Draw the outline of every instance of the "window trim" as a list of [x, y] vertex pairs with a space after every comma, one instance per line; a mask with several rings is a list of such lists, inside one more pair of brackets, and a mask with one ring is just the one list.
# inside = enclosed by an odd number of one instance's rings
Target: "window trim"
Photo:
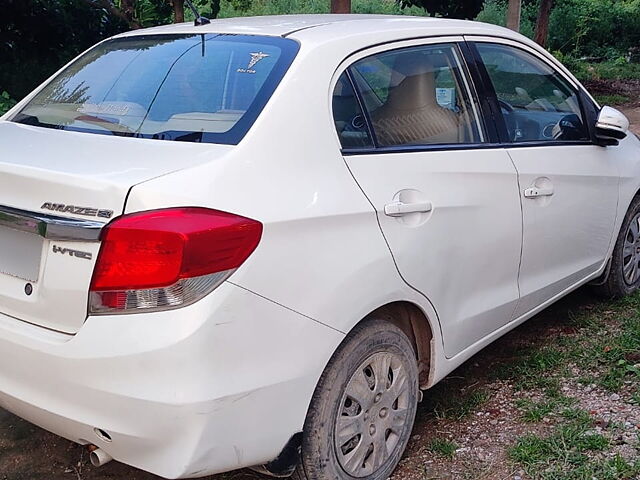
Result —
[[[353, 147], [347, 149], [364, 149], [371, 148], [376, 149], [380, 147], [374, 128], [373, 130], [372, 121], [370, 117], [368, 109], [365, 108], [364, 100], [353, 76], [351, 67], [353, 63], [343, 72], [350, 84], [359, 108], [362, 113], [366, 125], [367, 131], [371, 140], [373, 147]], [[333, 108], [332, 110], [332, 118], [333, 116]]]
[[[535, 50], [522, 43], [509, 39], [498, 37], [483, 37], [465, 36], [470, 51], [480, 71], [481, 76], [484, 82], [484, 93], [490, 99], [491, 109], [497, 113], [496, 124], [501, 144], [508, 148], [515, 148], [549, 146], [595, 145], [595, 141], [592, 130], [588, 123], [591, 119], [584, 108], [584, 89], [572, 79], [554, 65], [545, 57]], [[578, 101], [581, 114], [589, 139], [572, 141], [568, 140], [535, 140], [523, 142], [515, 142], [509, 139], [505, 118], [500, 108], [496, 91], [491, 81], [486, 67], [477, 47], [478, 43], [490, 44], [514, 48], [522, 51], [537, 59], [566, 81], [569, 87], [573, 89]], [[587, 98], [591, 97], [587, 94]]]
[[463, 36], [459, 34], [455, 35], [438, 35], [392, 41], [378, 44], [353, 52], [342, 61], [334, 73], [329, 90], [329, 95], [331, 99], [338, 80], [342, 74], [350, 70], [351, 66], [360, 60], [377, 54], [407, 48], [445, 44], [454, 45], [458, 50], [457, 55], [461, 65], [461, 73], [471, 101], [475, 103], [477, 107], [474, 116], [483, 130], [483, 143], [406, 145], [394, 146], [380, 146], [373, 130], [369, 116], [369, 112], [365, 109], [361, 93], [349, 71], [348, 75], [363, 113], [374, 147], [342, 147], [334, 122], [332, 103], [329, 104], [331, 126], [341, 151], [342, 155], [383, 154], [406, 152], [417, 152], [459, 150], [468, 150], [484, 148], [502, 148], [501, 144], [494, 142], [497, 138], [491, 132], [496, 130], [491, 117], [487, 116], [480, 100], [481, 96], [476, 85], [476, 79], [468, 63], [465, 48], [465, 41]]

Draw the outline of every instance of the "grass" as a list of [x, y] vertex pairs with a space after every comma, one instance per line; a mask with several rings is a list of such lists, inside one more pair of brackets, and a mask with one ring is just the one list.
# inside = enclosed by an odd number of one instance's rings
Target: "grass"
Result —
[[427, 449], [431, 452], [442, 456], [450, 459], [454, 457], [455, 453], [459, 446], [454, 442], [444, 439], [440, 438], [436, 438], [431, 440], [427, 446]]
[[[570, 364], [578, 366], [582, 376], [577, 378], [580, 383], [597, 385], [612, 392], [621, 391], [623, 387], [631, 387], [631, 401], [640, 405], [640, 292], [630, 297], [613, 302], [596, 304], [570, 317], [571, 334], [551, 337], [537, 347], [531, 347], [509, 364], [502, 367], [497, 374], [502, 378], [512, 380], [516, 389], [533, 391], [535, 397], [520, 399], [517, 403], [523, 422], [534, 423], [551, 420], [552, 430], [544, 435], [528, 434], [520, 437], [508, 452], [510, 459], [526, 471], [531, 478], [545, 480], [584, 480], [633, 479], [640, 475], [640, 461], [633, 462], [618, 456], [612, 458], [602, 454], [612, 446], [606, 432], [595, 432], [593, 419], [589, 413], [575, 406], [575, 400], [564, 395], [559, 387], [560, 381], [574, 374]], [[606, 430], [617, 430], [618, 426], [610, 424]]]
[[640, 64], [627, 62], [623, 57], [595, 63], [581, 60], [569, 55], [563, 55], [556, 52], [554, 53], [563, 64], [581, 81], [608, 80], [631, 80], [640, 79]]
[[608, 106], [622, 105], [630, 102], [631, 98], [624, 95], [614, 94], [612, 95], [595, 95], [595, 99], [597, 100], [600, 105], [610, 105]]
[[590, 432], [587, 415], [576, 414], [574, 418], [563, 424], [555, 427], [554, 431], [546, 437], [530, 434], [519, 439], [516, 445], [509, 450], [509, 455], [512, 460], [523, 466], [528, 475], [538, 478], [576, 479], [589, 478], [584, 476], [584, 472], [601, 470], [604, 465], [597, 465], [590, 461], [588, 453], [603, 451], [609, 447], [609, 440], [601, 434]]
[[576, 401], [563, 395], [551, 395], [547, 393], [546, 397], [541, 400], [524, 399], [520, 399], [516, 402], [516, 406], [521, 410], [521, 417], [523, 421], [530, 423], [539, 422], [551, 416], [562, 415], [570, 410], [569, 406]]
[[579, 365], [584, 374], [579, 379], [581, 383], [587, 384], [594, 383], [612, 392], [619, 391], [626, 381], [640, 386], [640, 293], [631, 297], [614, 302], [598, 304], [590, 310], [571, 317], [570, 327], [575, 329], [576, 334], [557, 337], [541, 346], [523, 349], [512, 362], [506, 363], [496, 369], [495, 374], [498, 378], [513, 381], [515, 388], [520, 390], [536, 388], [547, 391], [558, 390], [558, 375], [563, 375], [569, 363]]
[[430, 390], [424, 401], [427, 410], [432, 411], [437, 418], [460, 420], [476, 410], [490, 398], [485, 390], [478, 389], [467, 392], [458, 391], [442, 381], [440, 384]]
[[557, 382], [552, 378], [544, 375], [555, 370], [565, 362], [566, 356], [563, 352], [554, 346], [545, 346], [541, 348], [531, 347], [519, 352], [519, 356], [511, 362], [498, 366], [495, 370], [494, 375], [498, 378], [504, 380], [514, 380], [514, 387], [519, 390], [536, 387], [541, 388], [552, 388], [557, 387]]

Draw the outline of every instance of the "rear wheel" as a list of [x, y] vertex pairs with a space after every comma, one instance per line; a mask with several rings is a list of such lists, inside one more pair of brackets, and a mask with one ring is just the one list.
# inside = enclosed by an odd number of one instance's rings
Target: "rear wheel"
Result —
[[397, 465], [408, 442], [414, 421], [419, 393], [416, 354], [409, 340], [402, 330], [386, 321], [374, 319], [359, 324], [345, 339], [327, 366], [315, 391], [305, 423], [300, 460], [293, 477], [300, 480], [349, 479], [386, 480]]
[[604, 284], [594, 287], [597, 293], [608, 298], [616, 298], [633, 293], [640, 285], [640, 197], [636, 197], [632, 202], [625, 217], [614, 248], [609, 272]]

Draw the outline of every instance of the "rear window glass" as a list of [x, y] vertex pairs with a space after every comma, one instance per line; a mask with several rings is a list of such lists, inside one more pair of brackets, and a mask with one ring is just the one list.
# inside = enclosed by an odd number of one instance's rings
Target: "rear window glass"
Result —
[[237, 144], [247, 132], [277, 86], [298, 51], [298, 44], [290, 39], [259, 36], [199, 34], [195, 35], [151, 35], [113, 39], [98, 45], [67, 68], [45, 87], [13, 118], [15, 122], [50, 128], [110, 135], [180, 141]]

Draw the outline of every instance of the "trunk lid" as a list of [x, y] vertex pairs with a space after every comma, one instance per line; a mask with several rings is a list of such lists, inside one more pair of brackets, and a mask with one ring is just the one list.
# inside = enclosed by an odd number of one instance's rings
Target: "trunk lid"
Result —
[[[0, 121], [0, 143], [3, 151], [0, 160], [0, 208], [17, 209], [27, 216], [49, 215], [101, 225], [123, 212], [129, 190], [136, 184], [217, 158], [230, 150], [231, 146], [126, 138], [54, 130]], [[78, 331], [87, 317], [88, 290], [99, 247], [98, 241], [69, 240], [59, 236], [54, 239], [46, 238], [36, 230], [23, 227], [32, 220], [21, 219], [21, 227], [11, 226], [10, 215], [0, 212], [0, 313], [48, 328], [72, 334]]]

